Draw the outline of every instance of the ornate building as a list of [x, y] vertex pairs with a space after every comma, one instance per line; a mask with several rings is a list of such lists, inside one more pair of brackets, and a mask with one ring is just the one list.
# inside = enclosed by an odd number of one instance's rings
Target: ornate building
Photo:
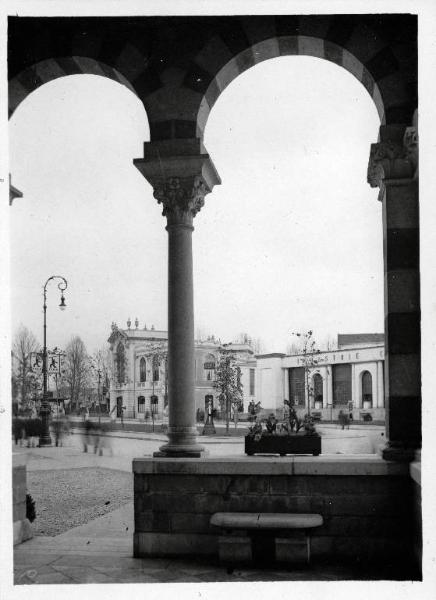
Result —
[[[153, 414], [159, 418], [167, 414], [168, 394], [167, 355], [167, 332], [155, 329], [153, 324], [149, 330], [146, 325], [140, 330], [138, 318], [133, 329], [130, 318], [127, 322], [127, 329], [121, 329], [113, 322], [112, 332], [108, 340], [111, 349], [113, 375], [110, 388], [110, 409], [120, 416], [123, 408], [125, 417], [142, 419]], [[219, 411], [218, 393], [214, 386], [216, 365], [222, 353], [231, 352], [236, 358], [235, 365], [240, 367], [243, 387], [243, 410], [247, 411], [249, 402], [256, 399], [255, 378], [256, 362], [253, 351], [248, 344], [223, 344], [213, 336], [205, 340], [195, 342], [195, 385], [194, 390], [196, 411], [206, 411], [209, 403]]]

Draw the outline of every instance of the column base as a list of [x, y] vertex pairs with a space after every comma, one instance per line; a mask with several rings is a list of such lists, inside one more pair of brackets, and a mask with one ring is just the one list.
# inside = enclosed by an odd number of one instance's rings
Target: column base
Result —
[[199, 450], [201, 451], [193, 450], [186, 451], [176, 450], [172, 450], [160, 450], [152, 453], [154, 458], [167, 458], [171, 459], [176, 458], [201, 458], [207, 455], [209, 453], [205, 450]]
[[176, 458], [198, 458], [207, 454], [203, 446], [197, 443], [196, 439], [197, 433], [197, 427], [181, 427], [169, 426], [167, 434], [169, 439], [168, 443], [161, 446], [157, 452], [153, 453], [153, 457]]
[[383, 459], [388, 461], [403, 462], [411, 462], [415, 460], [416, 455], [418, 448], [412, 446], [408, 446], [399, 442], [392, 442], [388, 441], [385, 446], [381, 450], [381, 454]]
[[194, 444], [183, 446], [171, 444], [170, 443], [160, 447], [159, 451], [153, 452], [153, 457], [158, 458], [201, 458], [209, 455], [209, 451], [205, 449], [199, 444]]

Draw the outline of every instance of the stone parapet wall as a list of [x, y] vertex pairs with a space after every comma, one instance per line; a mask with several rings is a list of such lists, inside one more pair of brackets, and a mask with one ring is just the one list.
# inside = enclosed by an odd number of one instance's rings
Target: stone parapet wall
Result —
[[389, 464], [376, 457], [334, 461], [323, 458], [293, 457], [276, 458], [254, 457], [236, 461], [221, 459], [198, 459], [156, 462], [151, 459], [134, 459], [135, 525], [134, 548], [135, 556], [168, 556], [178, 554], [203, 554], [216, 555], [219, 531], [208, 523], [214, 512], [273, 512], [318, 513], [324, 517], [324, 524], [312, 533], [312, 556], [321, 560], [333, 560], [337, 558], [356, 561], [391, 560], [409, 562], [412, 536], [413, 489], [406, 465]]
[[14, 545], [18, 544], [32, 537], [33, 536], [30, 523], [26, 516], [26, 496], [27, 490], [26, 469], [26, 465], [22, 463], [19, 457], [13, 456], [13, 463], [12, 484], [13, 498], [13, 537]]

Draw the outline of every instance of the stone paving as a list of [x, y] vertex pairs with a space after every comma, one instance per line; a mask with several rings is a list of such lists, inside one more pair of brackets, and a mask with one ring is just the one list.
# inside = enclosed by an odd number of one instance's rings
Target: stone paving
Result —
[[133, 505], [129, 504], [104, 516], [55, 537], [36, 537], [16, 547], [14, 553], [14, 585], [27, 584], [123, 583], [195, 583], [237, 581], [241, 582], [264, 581], [292, 581], [297, 580], [328, 581], [362, 579], [362, 575], [354, 568], [342, 565], [316, 565], [308, 567], [266, 569], [260, 568], [237, 568], [230, 574], [216, 561], [189, 558], [167, 559], [132, 559]]

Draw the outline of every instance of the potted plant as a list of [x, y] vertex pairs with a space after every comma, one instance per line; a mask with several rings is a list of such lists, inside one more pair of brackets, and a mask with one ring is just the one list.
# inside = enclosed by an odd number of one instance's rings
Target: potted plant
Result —
[[303, 419], [299, 418], [295, 410], [291, 408], [287, 421], [279, 422], [272, 413], [264, 422], [256, 420], [245, 438], [245, 452], [250, 456], [256, 454], [278, 454], [281, 456], [288, 454], [311, 454], [317, 457], [321, 452], [321, 437], [316, 431], [313, 419], [309, 414], [306, 414]]

